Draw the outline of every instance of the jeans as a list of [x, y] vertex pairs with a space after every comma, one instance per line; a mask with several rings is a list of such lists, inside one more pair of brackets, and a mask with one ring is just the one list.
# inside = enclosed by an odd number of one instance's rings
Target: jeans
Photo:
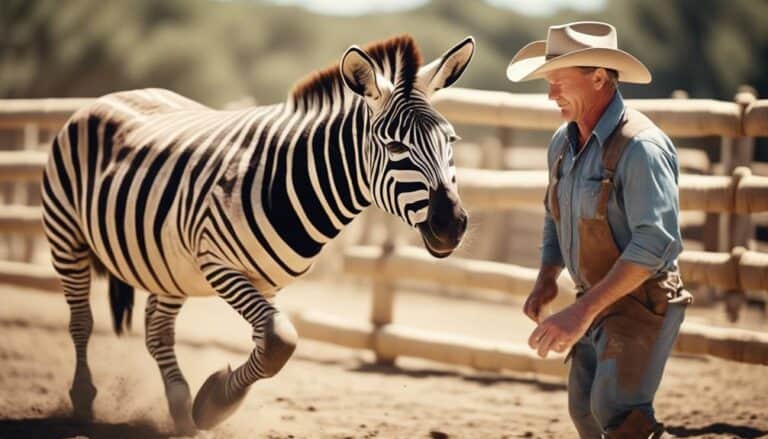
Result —
[[660, 383], [666, 362], [674, 344], [684, 317], [686, 304], [670, 303], [662, 322], [659, 334], [649, 351], [649, 358], [640, 378], [639, 385], [633, 386], [629, 390], [621, 383], [614, 358], [604, 358], [603, 354], [606, 348], [606, 338], [602, 323], [592, 328], [575, 344], [571, 352], [571, 366], [568, 385], [569, 403], [569, 412], [581, 438], [600, 438], [603, 433], [620, 425], [631, 410], [638, 409], [646, 413], [650, 418], [654, 420], [653, 400]]

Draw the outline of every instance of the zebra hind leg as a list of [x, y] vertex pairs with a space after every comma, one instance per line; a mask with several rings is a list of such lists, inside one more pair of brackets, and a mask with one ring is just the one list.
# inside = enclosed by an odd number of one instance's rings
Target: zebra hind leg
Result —
[[256, 346], [245, 363], [233, 371], [228, 367], [211, 374], [196, 395], [193, 407], [193, 414], [197, 427], [206, 430], [217, 425], [233, 414], [243, 400], [251, 385], [259, 379], [272, 377], [281, 369], [295, 350], [298, 337], [295, 329], [287, 317], [275, 308], [255, 289], [247, 278], [239, 273], [222, 268], [207, 270], [206, 275], [210, 283], [218, 290], [220, 295], [252, 325], [253, 331], [252, 337]]
[[158, 364], [164, 384], [170, 414], [174, 422], [176, 433], [184, 436], [192, 435], [197, 431], [192, 416], [191, 396], [189, 386], [178, 365], [174, 350], [175, 338], [175, 320], [185, 300], [186, 299], [149, 294], [145, 311], [145, 322], [146, 344], [148, 350]]
[[69, 331], [75, 347], [76, 361], [74, 377], [69, 393], [73, 409], [73, 416], [78, 419], [89, 421], [93, 416], [93, 402], [97, 394], [97, 390], [93, 382], [87, 359], [87, 347], [93, 328], [93, 318], [90, 306], [91, 269], [90, 256], [90, 250], [85, 247], [62, 254], [53, 249], [53, 264], [59, 276], [70, 311]]

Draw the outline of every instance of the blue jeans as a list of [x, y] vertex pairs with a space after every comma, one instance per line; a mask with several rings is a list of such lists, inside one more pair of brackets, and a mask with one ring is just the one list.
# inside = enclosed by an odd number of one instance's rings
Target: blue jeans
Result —
[[[619, 373], [616, 360], [608, 351], [616, 351], [616, 340], [609, 345], [604, 322], [599, 324], [588, 331], [571, 350], [571, 366], [568, 385], [569, 401], [569, 412], [581, 438], [600, 438], [603, 433], [620, 425], [628, 413], [634, 409], [641, 410], [654, 420], [653, 400], [661, 380], [666, 361], [672, 349], [684, 317], [686, 304], [670, 303], [665, 315], [658, 319], [663, 319], [658, 335], [648, 348], [639, 347], [648, 351], [643, 367], [638, 369], [636, 382], [631, 385], [621, 382], [623, 374]], [[633, 338], [629, 337], [620, 342], [619, 351], [633, 348]]]

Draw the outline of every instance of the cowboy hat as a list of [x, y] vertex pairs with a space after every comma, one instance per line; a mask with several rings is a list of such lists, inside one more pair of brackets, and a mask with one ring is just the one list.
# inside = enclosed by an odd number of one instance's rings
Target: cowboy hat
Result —
[[534, 41], [525, 46], [517, 52], [510, 62], [507, 69], [507, 77], [510, 81], [517, 82], [543, 78], [547, 72], [566, 67], [589, 66], [616, 70], [619, 74], [619, 81], [645, 84], [651, 82], [651, 73], [638, 59], [628, 53], [617, 48], [617, 38], [616, 29], [610, 24], [598, 22], [575, 22], [567, 24], [549, 27], [547, 40]]

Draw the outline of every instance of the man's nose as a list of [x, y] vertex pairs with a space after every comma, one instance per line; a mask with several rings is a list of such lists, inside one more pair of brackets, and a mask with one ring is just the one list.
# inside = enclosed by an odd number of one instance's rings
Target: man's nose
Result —
[[548, 99], [551, 100], [557, 100], [560, 94], [559, 87], [551, 85], [549, 85], [548, 92]]

